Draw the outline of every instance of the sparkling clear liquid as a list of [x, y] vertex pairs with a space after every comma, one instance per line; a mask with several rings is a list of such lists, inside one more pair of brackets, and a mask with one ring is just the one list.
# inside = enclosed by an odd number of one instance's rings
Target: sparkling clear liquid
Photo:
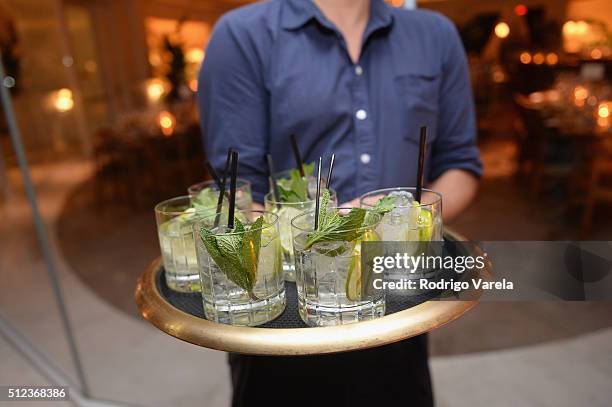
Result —
[[380, 291], [358, 301], [353, 301], [347, 297], [346, 286], [351, 262], [354, 258], [352, 245], [345, 254], [333, 257], [303, 249], [307, 234], [302, 234], [295, 239], [294, 244], [296, 256], [296, 282], [298, 293], [299, 312], [302, 319], [309, 326], [328, 326], [352, 323], [377, 318], [383, 316], [385, 311], [384, 293]]
[[200, 292], [200, 285], [199, 270], [191, 226], [190, 222], [181, 222], [175, 218], [166, 222], [159, 227], [159, 238], [167, 286], [173, 290], [181, 292]]
[[207, 319], [220, 323], [245, 326], [261, 325], [272, 320], [282, 313], [286, 304], [284, 279], [280, 255], [280, 243], [277, 235], [271, 240], [262, 236], [262, 243], [259, 254], [256, 282], [252, 292], [248, 292], [231, 281], [208, 254], [202, 243], [198, 242], [197, 254], [201, 265], [200, 272], [204, 310]]

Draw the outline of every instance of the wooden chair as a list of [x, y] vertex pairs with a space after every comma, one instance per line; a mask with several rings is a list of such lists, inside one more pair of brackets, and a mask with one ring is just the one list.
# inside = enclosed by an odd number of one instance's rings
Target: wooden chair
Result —
[[572, 171], [575, 159], [567, 157], [568, 143], [572, 140], [560, 137], [557, 129], [546, 126], [540, 112], [524, 103], [524, 95], [515, 95], [515, 105], [523, 122], [524, 133], [518, 140], [519, 147], [518, 160], [519, 173], [525, 176], [529, 180], [531, 196], [537, 196], [541, 191], [545, 179], [559, 179], [568, 178]]

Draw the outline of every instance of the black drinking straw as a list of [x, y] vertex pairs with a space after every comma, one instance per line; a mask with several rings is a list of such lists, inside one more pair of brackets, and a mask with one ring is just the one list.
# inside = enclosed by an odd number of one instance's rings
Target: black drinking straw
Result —
[[318, 230], [319, 218], [319, 214], [321, 187], [321, 175], [322, 159], [323, 158], [319, 157], [318, 165], [317, 184], [315, 207], [315, 209], [314, 230]]
[[205, 164], [207, 168], [219, 190], [220, 191], [224, 190], [223, 194], [229, 199], [229, 195], [225, 191], [225, 181], [222, 182], [218, 175], [208, 160], [207, 162], [206, 160]]
[[290, 138], [291, 138], [291, 142], [297, 166], [301, 177], [304, 177], [305, 175], [303, 166], [303, 162], [295, 134], [292, 134]]
[[426, 149], [427, 135], [427, 127], [423, 125], [420, 129], [420, 137], [419, 152], [417, 174], [416, 199], [421, 205], [421, 199], [424, 180], [424, 166]]
[[327, 176], [326, 184], [326, 188], [330, 189], [331, 176], [333, 171], [333, 167], [335, 160], [335, 154], [332, 154], [330, 162], [330, 165], [329, 170]]
[[223, 174], [223, 178], [220, 185], [218, 185], [219, 189], [219, 193], [216, 210], [216, 215], [214, 223], [214, 228], [218, 227], [220, 221], [221, 211], [222, 211], [223, 197], [225, 193], [226, 181], [229, 170], [231, 159], [232, 148], [229, 148], [228, 151], [225, 165]]
[[279, 194], [277, 181], [275, 176], [275, 172], [274, 168], [273, 161], [271, 154], [267, 154], [266, 157], [269, 175], [269, 179], [271, 184], [271, 190], [274, 201], [276, 204], [276, 206], [280, 208], [280, 204], [278, 200]]
[[228, 215], [228, 229], [230, 230], [234, 229], [235, 197], [236, 199], [236, 180], [238, 161], [238, 151], [232, 151], [231, 154], [230, 187], [230, 195]]

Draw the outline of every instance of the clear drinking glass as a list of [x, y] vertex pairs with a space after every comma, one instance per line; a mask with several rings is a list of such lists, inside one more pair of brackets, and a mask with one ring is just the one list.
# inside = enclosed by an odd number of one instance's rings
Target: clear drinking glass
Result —
[[182, 196], [163, 201], [155, 206], [158, 235], [165, 272], [165, 277], [168, 287], [178, 292], [200, 292], [200, 281], [194, 241], [192, 231], [192, 225], [196, 217], [196, 210], [192, 208], [189, 196]]
[[[308, 184], [308, 194], [313, 200], [316, 195], [317, 183], [317, 177], [313, 175], [309, 175], [311, 176], [307, 176]], [[291, 179], [291, 169], [286, 170], [275, 173], [275, 180]], [[326, 188], [326, 174], [327, 173], [323, 172], [321, 178], [321, 188]]]
[[[191, 198], [191, 203], [203, 216], [215, 214], [218, 198], [219, 189], [214, 180], [210, 180], [191, 185], [188, 189], [188, 193]], [[240, 178], [236, 179], [236, 208], [240, 210], [252, 210], [252, 200], [251, 183], [247, 180]], [[229, 204], [229, 181], [228, 179], [225, 190], [226, 192], [223, 202], [223, 212], [226, 212]]]
[[[265, 206], [265, 210], [277, 214], [279, 218], [279, 229], [282, 252], [283, 260], [283, 268], [285, 275], [285, 280], [295, 282], [295, 264], [293, 254], [293, 242], [291, 220], [297, 216], [305, 212], [314, 210], [315, 206], [315, 199], [313, 196], [310, 200], [302, 202], [284, 202], [276, 203], [271, 192], [264, 197]], [[331, 208], [337, 206], [337, 200], [335, 191], [330, 190], [330, 197], [329, 204]]]
[[[260, 325], [272, 320], [283, 312], [286, 302], [279, 233], [278, 232], [278, 216], [270, 212], [258, 211], [238, 211], [236, 216], [246, 229], [238, 232], [238, 221], [233, 230], [229, 230], [223, 225], [216, 227], [210, 225], [214, 222], [215, 215], [200, 219], [193, 224], [193, 232], [195, 240], [201, 282], [204, 311], [207, 319], [220, 323], [245, 326]], [[233, 254], [226, 251], [214, 253], [205, 245], [201, 228], [207, 228], [218, 242], [221, 238], [225, 243], [233, 241], [233, 247], [237, 247]], [[259, 217], [263, 217], [263, 224], [253, 229], [250, 228]], [[248, 233], [255, 233], [259, 238], [252, 236], [248, 238]]]
[[442, 202], [441, 195], [431, 190], [423, 189], [420, 204], [413, 199], [416, 194], [416, 188], [408, 187], [397, 187], [372, 191], [360, 196], [360, 206], [367, 209], [372, 208], [382, 197], [395, 196], [395, 208], [384, 216], [378, 230], [383, 241], [441, 241], [443, 237], [442, 210]]
[[372, 279], [376, 277], [361, 268], [361, 242], [366, 241], [376, 241], [381, 240], [375, 230], [381, 219], [380, 215], [372, 213], [372, 221], [366, 226], [340, 231], [340, 233], [354, 232], [358, 237], [352, 241], [328, 241], [316, 243], [308, 247], [308, 237], [314, 228], [314, 210], [293, 218], [292, 224], [299, 312], [302, 319], [308, 326], [329, 326], [345, 324], [382, 317], [385, 312], [385, 292], [373, 288]]

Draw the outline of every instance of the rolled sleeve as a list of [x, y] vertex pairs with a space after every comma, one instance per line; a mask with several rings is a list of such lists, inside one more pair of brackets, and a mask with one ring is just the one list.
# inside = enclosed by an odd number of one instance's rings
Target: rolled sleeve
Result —
[[262, 202], [267, 189], [265, 163], [264, 156], [267, 150], [267, 136], [269, 131], [268, 114], [268, 96], [263, 77], [261, 61], [247, 31], [226, 16], [217, 23], [206, 51], [206, 56], [199, 74], [198, 100], [204, 140], [208, 157], [215, 170], [221, 171], [224, 166], [228, 149], [233, 148], [239, 152], [239, 177], [248, 179], [252, 183], [253, 199], [257, 202]]
[[448, 46], [443, 67], [443, 75], [440, 92], [440, 113], [438, 119], [438, 134], [433, 146], [428, 180], [433, 181], [446, 171], [452, 169], [460, 169], [469, 171], [479, 178], [482, 174], [482, 166], [477, 145], [475, 111], [466, 56], [459, 36], [453, 24], [444, 17], [443, 21], [447, 28], [446, 33]]

